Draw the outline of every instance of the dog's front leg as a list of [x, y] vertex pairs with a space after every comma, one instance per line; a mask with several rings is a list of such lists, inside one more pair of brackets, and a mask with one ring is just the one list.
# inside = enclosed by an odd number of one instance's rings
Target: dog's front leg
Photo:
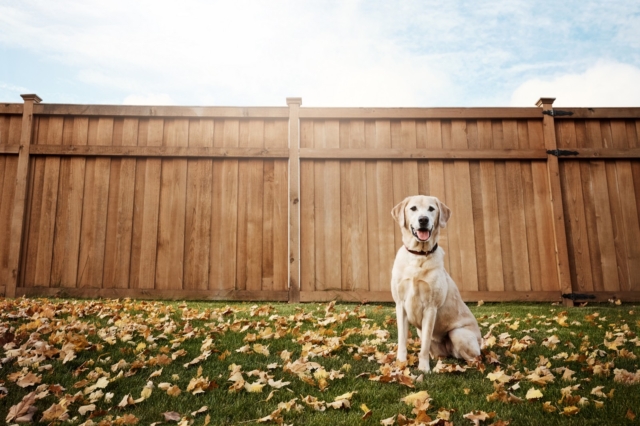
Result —
[[435, 324], [437, 310], [434, 308], [428, 308], [424, 310], [421, 331], [421, 348], [419, 356], [419, 362], [418, 369], [425, 372], [430, 372], [429, 355], [432, 337]]
[[408, 327], [408, 318], [401, 303], [396, 303], [396, 314], [398, 333], [397, 360], [401, 362], [407, 362], [407, 349]]

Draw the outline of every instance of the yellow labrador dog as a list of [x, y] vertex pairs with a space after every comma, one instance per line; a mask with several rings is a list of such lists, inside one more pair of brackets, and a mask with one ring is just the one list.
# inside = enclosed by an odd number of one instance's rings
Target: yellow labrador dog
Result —
[[472, 360], [479, 356], [482, 340], [480, 329], [474, 316], [463, 301], [456, 285], [445, 269], [443, 261], [444, 252], [438, 245], [440, 229], [445, 227], [451, 215], [450, 209], [436, 197], [426, 196], [413, 196], [405, 199], [392, 209], [392, 215], [401, 228], [404, 246], [397, 252], [392, 272], [391, 288], [396, 307], [398, 334], [397, 361], [407, 361], [407, 336], [409, 323], [420, 331], [421, 346], [418, 369], [430, 373], [429, 357], [450, 356], [467, 360]]

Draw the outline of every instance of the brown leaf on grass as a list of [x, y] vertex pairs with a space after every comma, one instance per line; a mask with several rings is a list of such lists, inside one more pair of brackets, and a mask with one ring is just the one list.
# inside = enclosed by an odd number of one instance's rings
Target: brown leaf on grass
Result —
[[273, 379], [269, 379], [268, 382], [269, 386], [274, 388], [279, 389], [290, 384], [290, 382], [282, 382], [282, 380], [274, 381]]
[[171, 411], [173, 412], [166, 412], [162, 413], [164, 417], [165, 421], [173, 421], [178, 422], [180, 421], [182, 417], [179, 413], [175, 412]]
[[566, 406], [560, 414], [564, 416], [571, 416], [575, 415], [579, 413], [580, 409], [574, 406], [568, 406], [567, 408]]
[[433, 373], [447, 373], [462, 372], [466, 372], [468, 367], [463, 367], [457, 364], [450, 363], [445, 363], [439, 359], [436, 365], [433, 369]]
[[364, 413], [361, 419], [364, 420], [368, 419], [372, 415], [372, 411], [365, 405], [367, 404], [361, 404], [360, 408]]
[[123, 417], [118, 416], [113, 423], [115, 425], [131, 425], [136, 424], [140, 421], [137, 417], [132, 414], [126, 414], [122, 416]]
[[42, 378], [41, 374], [40, 376], [36, 375], [31, 372], [30, 372], [25, 375], [21, 377], [16, 382], [17, 385], [23, 388], [33, 386], [41, 382]]
[[48, 409], [43, 412], [43, 416], [41, 421], [51, 422], [56, 421], [65, 421], [69, 419], [68, 411], [65, 407], [60, 404], [53, 403]]
[[130, 394], [127, 394], [120, 402], [117, 406], [117, 407], [122, 408], [124, 408], [129, 405], [134, 405], [134, 401]]
[[395, 422], [396, 415], [386, 419], [382, 419], [379, 423], [383, 426], [392, 426], [396, 423]]
[[543, 394], [538, 390], [534, 388], [530, 388], [525, 397], [527, 400], [538, 399], [543, 397]]
[[331, 408], [338, 409], [343, 408], [348, 409], [350, 408], [350, 404], [349, 400], [345, 399], [341, 399], [337, 400], [333, 401], [335, 402], [327, 403], [326, 406]]
[[474, 423], [475, 426], [479, 426], [480, 422], [484, 421], [491, 418], [495, 417], [495, 412], [487, 413], [483, 411], [473, 411], [462, 416]]
[[11, 407], [10, 408], [6, 418], [7, 423], [14, 421], [18, 423], [23, 422], [31, 422], [34, 415], [37, 409], [33, 404], [35, 403], [35, 392], [32, 392], [24, 396], [21, 402]]
[[94, 404], [89, 404], [91, 405], [86, 405], [79, 407], [78, 411], [80, 414], [81, 415], [86, 415], [86, 413], [91, 412], [92, 412], [96, 409], [96, 405]]
[[282, 424], [283, 420], [280, 414], [281, 414], [282, 409], [278, 408], [278, 409], [274, 411], [270, 414], [264, 417], [255, 420], [255, 422], [260, 423], [274, 422], [275, 423]]
[[181, 392], [180, 388], [176, 385], [170, 385], [166, 390], [167, 394], [174, 397], [178, 396], [182, 393]]
[[636, 418], [636, 416], [631, 409], [628, 409], [625, 416], [628, 419], [632, 421]]
[[310, 407], [317, 411], [325, 411], [326, 407], [325, 401], [321, 401], [316, 398], [312, 396], [308, 395], [302, 399], [302, 403], [303, 402]]

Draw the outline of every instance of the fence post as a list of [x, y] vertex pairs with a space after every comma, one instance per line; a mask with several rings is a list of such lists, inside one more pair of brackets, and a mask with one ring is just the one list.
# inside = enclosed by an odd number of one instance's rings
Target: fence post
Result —
[[21, 94], [24, 101], [18, 162], [16, 177], [14, 201], [14, 206], [11, 219], [10, 230], [10, 240], [8, 266], [11, 272], [8, 284], [6, 290], [6, 297], [15, 297], [17, 287], [20, 277], [23, 272], [20, 267], [23, 244], [25, 224], [27, 220], [25, 217], [25, 208], [27, 197], [27, 187], [29, 177], [30, 155], [30, 148], [32, 136], [33, 122], [33, 107], [34, 103], [39, 103], [43, 100], [34, 94]]
[[288, 265], [289, 279], [289, 303], [299, 303], [300, 299], [300, 172], [299, 149], [300, 132], [299, 111], [302, 102], [302, 98], [287, 98], [287, 104], [289, 108], [289, 204], [288, 212], [289, 224], [289, 261]]
[[[547, 166], [548, 184], [550, 189], [552, 213], [553, 217], [553, 226], [558, 280], [562, 294], [568, 294], [572, 293], [572, 285], [570, 272], [567, 239], [565, 225], [559, 169], [559, 162], [556, 156], [548, 154], [547, 161]], [[548, 150], [557, 150], [557, 144], [554, 117], [548, 114], [543, 114], [543, 131], [545, 147]], [[552, 110], [552, 105], [556, 98], [540, 98], [536, 105], [544, 110]], [[563, 300], [565, 306], [573, 306], [573, 301], [569, 299]]]

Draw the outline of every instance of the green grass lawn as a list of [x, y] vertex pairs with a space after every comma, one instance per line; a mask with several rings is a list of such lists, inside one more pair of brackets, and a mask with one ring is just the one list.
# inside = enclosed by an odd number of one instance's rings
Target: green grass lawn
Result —
[[15, 424], [16, 420], [44, 424], [122, 425], [135, 424], [217, 425], [254, 423], [309, 425], [447, 424], [472, 425], [473, 421], [463, 416], [476, 413], [479, 424], [543, 425], [566, 424], [637, 424], [640, 413], [640, 344], [637, 336], [640, 325], [639, 306], [606, 304], [567, 309], [549, 304], [487, 304], [471, 308], [488, 340], [481, 362], [472, 366], [453, 359], [442, 360], [437, 371], [423, 377], [417, 369], [418, 339], [410, 341], [409, 367], [395, 364], [396, 330], [394, 308], [390, 305], [320, 304], [187, 303], [126, 300], [0, 299], [0, 423]]

